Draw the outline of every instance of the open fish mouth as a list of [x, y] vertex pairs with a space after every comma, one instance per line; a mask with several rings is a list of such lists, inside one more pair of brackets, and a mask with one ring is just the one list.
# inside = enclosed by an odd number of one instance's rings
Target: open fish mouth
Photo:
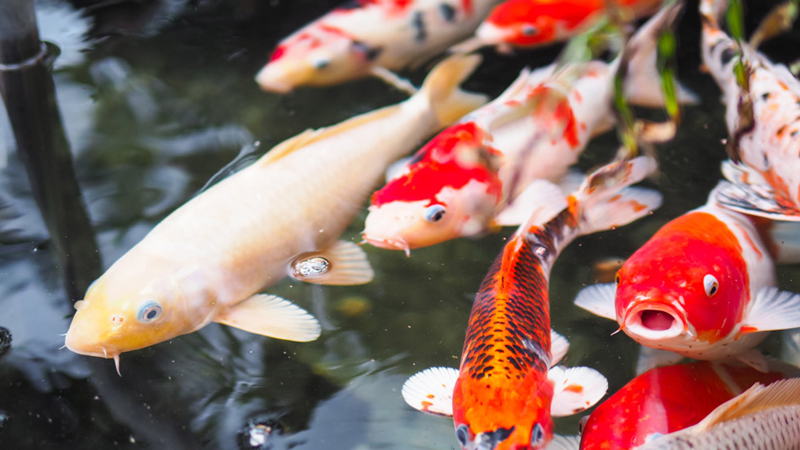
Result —
[[649, 340], [657, 341], [676, 337], [683, 333], [685, 329], [681, 316], [670, 306], [658, 304], [646, 304], [636, 305], [627, 312], [624, 322], [624, 329], [627, 334]]
[[363, 233], [362, 237], [365, 242], [376, 247], [391, 250], [405, 250], [406, 256], [410, 256], [410, 248], [408, 243], [401, 238], [380, 238]]

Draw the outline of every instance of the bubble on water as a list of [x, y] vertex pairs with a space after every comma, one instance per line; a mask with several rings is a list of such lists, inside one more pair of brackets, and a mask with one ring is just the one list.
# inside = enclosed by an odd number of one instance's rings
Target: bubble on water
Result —
[[276, 436], [280, 436], [283, 432], [284, 428], [282, 424], [276, 420], [268, 418], [255, 418], [248, 421], [246, 425], [239, 431], [239, 440], [240, 448], [248, 450], [256, 449], [259, 450], [268, 450], [272, 449]]
[[12, 336], [9, 330], [3, 327], [0, 327], [0, 356], [4, 355], [11, 348]]

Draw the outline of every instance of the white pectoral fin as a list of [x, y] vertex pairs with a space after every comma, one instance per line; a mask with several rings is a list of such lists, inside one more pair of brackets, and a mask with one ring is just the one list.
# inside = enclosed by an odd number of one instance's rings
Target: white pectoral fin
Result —
[[569, 348], [569, 343], [567, 339], [563, 336], [551, 329], [551, 362], [550, 366], [552, 367], [559, 363], [563, 358], [566, 354]]
[[751, 349], [735, 355], [735, 359], [736, 359], [759, 371], [759, 372], [766, 373], [769, 371], [769, 365], [767, 360], [765, 356], [757, 349]]
[[684, 358], [684, 356], [670, 351], [660, 349], [656, 349], [644, 346], [640, 346], [640, 350], [636, 368], [636, 374], [640, 375], [653, 368], [658, 367], [672, 365], [678, 362]]
[[781, 197], [769, 185], [759, 184], [749, 184], [721, 181], [711, 193], [710, 198], [726, 208], [746, 214], [768, 218], [773, 220], [790, 221], [800, 221], [800, 210]]
[[740, 333], [788, 329], [800, 327], [800, 295], [785, 291], [781, 291], [774, 287], [761, 289], [757, 294], [743, 321]]
[[574, 302], [578, 306], [601, 317], [617, 321], [615, 308], [616, 286], [613, 282], [606, 284], [598, 284], [586, 287], [580, 291]]
[[457, 369], [442, 367], [435, 367], [427, 369], [412, 376], [405, 382], [402, 388], [402, 395], [407, 404], [420, 411], [435, 415], [453, 417], [453, 390], [459, 374]]
[[580, 447], [580, 436], [576, 435], [571, 435], [567, 436], [561, 435], [554, 435], [552, 441], [544, 448], [547, 450], [578, 450]]
[[250, 332], [279, 339], [303, 342], [312, 341], [318, 338], [321, 331], [321, 327], [318, 321], [306, 311], [287, 300], [273, 295], [257, 294], [235, 305], [223, 310], [213, 319], [216, 322]]
[[357, 244], [347, 241], [338, 241], [331, 246], [323, 250], [301, 254], [293, 260], [290, 266], [289, 275], [300, 281], [325, 285], [349, 285], [366, 284], [373, 279], [374, 273], [367, 258], [366, 254]]
[[593, 406], [607, 393], [608, 383], [605, 377], [596, 370], [586, 367], [579, 367], [565, 368], [561, 366], [554, 366], [548, 373], [548, 377], [554, 384], [554, 392], [551, 407], [551, 415], [555, 417], [562, 417], [576, 414]]
[[370, 74], [380, 79], [399, 90], [408, 93], [409, 95], [413, 95], [418, 92], [418, 89], [408, 80], [399, 76], [394, 72], [381, 66], [376, 66], [371, 69]]
[[567, 199], [558, 186], [546, 180], [539, 179], [534, 181], [524, 190], [509, 202], [507, 206], [496, 216], [494, 221], [497, 225], [506, 226], [519, 226], [530, 219], [537, 224], [546, 222], [551, 219], [562, 210], [567, 207]]

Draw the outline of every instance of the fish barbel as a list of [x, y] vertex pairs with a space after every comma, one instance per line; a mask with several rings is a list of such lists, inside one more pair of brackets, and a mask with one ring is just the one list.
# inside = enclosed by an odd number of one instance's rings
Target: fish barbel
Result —
[[301, 281], [330, 285], [367, 283], [373, 276], [364, 252], [352, 242], [336, 241], [360, 209], [369, 192], [391, 162], [409, 152], [418, 141], [486, 101], [485, 96], [463, 92], [457, 87], [481, 61], [479, 56], [447, 58], [430, 73], [419, 93], [406, 101], [355, 117], [338, 125], [303, 133], [278, 145], [252, 165], [212, 186], [169, 215], [93, 283], [83, 300], [76, 303], [76, 312], [66, 337], [66, 347], [80, 354], [118, 359], [120, 353], [140, 349], [198, 329], [213, 321], [272, 337], [300, 341], [315, 340], [321, 331], [318, 322], [305, 311], [278, 297], [258, 293], [289, 275]]
[[593, 369], [582, 367], [565, 368], [555, 365], [567, 351], [567, 341], [550, 330], [548, 286], [550, 270], [561, 250], [577, 236], [625, 224], [648, 214], [660, 205], [661, 197], [656, 191], [626, 187], [644, 178], [656, 168], [656, 162], [647, 156], [630, 161], [608, 165], [592, 173], [577, 191], [567, 199], [556, 185], [539, 180], [542, 205], [508, 242], [485, 276], [472, 307], [459, 370], [444, 368], [428, 369], [410, 378], [403, 387], [403, 397], [412, 407], [425, 412], [453, 417], [458, 441], [464, 450], [527, 450], [544, 448], [553, 438], [553, 416], [571, 415], [590, 407], [605, 394], [607, 383], [604, 377]]

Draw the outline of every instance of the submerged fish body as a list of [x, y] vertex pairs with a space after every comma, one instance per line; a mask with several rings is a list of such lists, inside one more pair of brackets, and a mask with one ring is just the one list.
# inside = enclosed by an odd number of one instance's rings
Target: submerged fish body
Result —
[[266, 65], [256, 76], [256, 80], [265, 91], [288, 92], [300, 86], [320, 86], [336, 84], [367, 76], [377, 68], [396, 70], [420, 64], [471, 33], [499, 0], [360, 0], [334, 10], [300, 29], [280, 42]]
[[[479, 46], [495, 46], [501, 51], [505, 52], [515, 48], [530, 48], [562, 42], [580, 33], [599, 20], [608, 3], [600, 0], [508, 0], [494, 8], [486, 19], [478, 28], [473, 39], [455, 48], [472, 48]], [[616, 6], [630, 9], [636, 18], [646, 16], [656, 11], [662, 0], [621, 0]]]
[[654, 439], [638, 448], [640, 450], [682, 450], [697, 449], [718, 450], [738, 448], [745, 448], [749, 450], [800, 450], [800, 378], [785, 379], [768, 385], [756, 384], [743, 393], [716, 408], [698, 424]]
[[644, 444], [656, 437], [689, 427], [699, 422], [718, 406], [743, 392], [755, 383], [768, 384], [787, 377], [800, 375], [797, 368], [770, 360], [769, 372], [761, 372], [742, 364], [736, 365], [703, 361], [693, 363], [654, 368], [635, 378], [597, 407], [588, 418], [581, 434], [581, 450], [627, 450]]
[[368, 282], [373, 274], [363, 252], [355, 244], [336, 240], [350, 223], [387, 165], [413, 148], [414, 143], [486, 101], [484, 97], [459, 91], [458, 86], [480, 62], [480, 57], [455, 57], [440, 63], [430, 74], [420, 92], [407, 101], [350, 119], [336, 126], [303, 133], [278, 145], [254, 164], [216, 184], [168, 216], [92, 285], [83, 300], [76, 304], [77, 311], [66, 337], [67, 348], [82, 354], [118, 359], [119, 353], [139, 349], [196, 330], [214, 321], [270, 336], [300, 341], [316, 339], [320, 330], [315, 319], [287, 301], [257, 293], [288, 275], [300, 280], [323, 284], [355, 284]]
[[[530, 187], [532, 181], [542, 179], [568, 186], [568, 193], [580, 183], [569, 171], [593, 136], [613, 127], [612, 111], [613, 79], [619, 62], [591, 61], [569, 65], [556, 71], [556, 64], [532, 72], [524, 71], [512, 85], [494, 101], [466, 116], [445, 130], [418, 151], [402, 171], [373, 195], [363, 234], [368, 243], [386, 249], [406, 250], [433, 245], [451, 239], [484, 233], [495, 225], [518, 225], [524, 222], [536, 206], [528, 197], [536, 194]], [[654, 84], [656, 30], [672, 21], [679, 5], [660, 12], [630, 40], [631, 54], [626, 90], [630, 102], [648, 107], [663, 103], [660, 87]], [[678, 97], [685, 103], [693, 100], [682, 88]]]
[[567, 341], [550, 330], [548, 283], [550, 269], [561, 250], [578, 235], [625, 224], [647, 214], [660, 204], [660, 195], [651, 191], [625, 187], [641, 179], [655, 169], [655, 161], [643, 157], [630, 162], [606, 166], [590, 176], [580, 189], [568, 199], [552, 184], [541, 180], [541, 196], [550, 200], [547, 206], [534, 213], [507, 244], [492, 265], [482, 283], [472, 308], [459, 370], [442, 368], [428, 369], [409, 379], [403, 387], [404, 398], [413, 407], [426, 412], [454, 417], [457, 440], [463, 449], [498, 450], [523, 450], [544, 448], [553, 438], [552, 416], [570, 415], [590, 407], [604, 395], [607, 385], [605, 378], [592, 369], [581, 367], [566, 369], [555, 365], [567, 351]]
[[[722, 90], [726, 111], [726, 123], [731, 136], [729, 148], [733, 160], [725, 163], [722, 171], [731, 183], [718, 192], [720, 202], [726, 206], [741, 212], [782, 220], [800, 221], [800, 157], [797, 150], [800, 146], [800, 82], [783, 64], [775, 64], [747, 43], [739, 44], [720, 29], [717, 19], [726, 2], [722, 0], [701, 0], [700, 5], [702, 24], [702, 53], [703, 63]], [[737, 81], [735, 67], [740, 60], [746, 68], [747, 89], [741, 87]]]
[[665, 225], [624, 263], [616, 277], [616, 284], [597, 285], [584, 289], [575, 301], [581, 307], [602, 316], [616, 320], [624, 332], [644, 346], [702, 360], [738, 358], [758, 368], [765, 368], [763, 358], [753, 347], [766, 338], [766, 331], [800, 326], [800, 296], [775, 289], [774, 262], [754, 220], [745, 215], [721, 207], [715, 201], [716, 189], [706, 205], [676, 218]]

